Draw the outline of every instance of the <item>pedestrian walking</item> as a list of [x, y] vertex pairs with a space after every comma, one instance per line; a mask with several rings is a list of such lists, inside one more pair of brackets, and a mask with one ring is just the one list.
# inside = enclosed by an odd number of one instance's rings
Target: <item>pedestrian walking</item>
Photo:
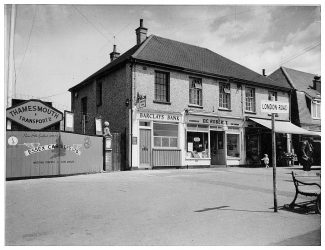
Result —
[[264, 162], [265, 168], [269, 168], [269, 161], [268, 154], [264, 154], [264, 156], [261, 160]]
[[305, 140], [301, 142], [300, 153], [299, 161], [303, 166], [303, 170], [305, 171], [309, 171], [311, 170], [311, 166], [313, 162], [313, 148], [312, 144], [313, 140], [312, 138], [307, 139], [309, 140]]

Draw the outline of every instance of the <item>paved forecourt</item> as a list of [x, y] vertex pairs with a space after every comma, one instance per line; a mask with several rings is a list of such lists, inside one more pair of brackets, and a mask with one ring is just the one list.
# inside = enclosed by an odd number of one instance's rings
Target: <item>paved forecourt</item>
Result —
[[[88, 175], [10, 181], [6, 181], [6, 245], [280, 245], [320, 245], [320, 214], [301, 214], [280, 209], [278, 213], [273, 212], [273, 198], [272, 169], [226, 168], [211, 169], [153, 170], [105, 173]], [[294, 196], [294, 187], [291, 181], [291, 168], [277, 168], [278, 204], [280, 206], [291, 202]], [[310, 177], [317, 181], [320, 177]], [[300, 169], [294, 170], [302, 174]], [[318, 171], [312, 170], [312, 174]]]

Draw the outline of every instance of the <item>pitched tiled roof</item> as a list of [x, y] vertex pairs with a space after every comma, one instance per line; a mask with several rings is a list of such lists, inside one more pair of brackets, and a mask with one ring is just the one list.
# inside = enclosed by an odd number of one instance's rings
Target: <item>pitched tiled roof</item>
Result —
[[256, 84], [278, 87], [289, 89], [292, 87], [286, 82], [278, 82], [257, 73], [212, 51], [208, 49], [184, 43], [168, 39], [153, 35], [151, 35], [141, 44], [135, 46], [107, 65], [77, 85], [69, 89], [70, 91], [82, 85], [87, 83], [88, 80], [97, 76], [103, 72], [111, 69], [115, 66], [122, 63], [131, 58], [154, 63], [177, 67], [182, 69], [205, 74], [228, 77], [234, 78]]
[[111, 62], [87, 78], [78, 84], [70, 88], [69, 91], [70, 91], [81, 86], [85, 84], [87, 84], [88, 80], [89, 80], [97, 76], [106, 71], [110, 70], [116, 66], [122, 63], [123, 63], [130, 58], [141, 45], [141, 44], [133, 46], [131, 49], [130, 49], [124, 53], [116, 59]]
[[191, 70], [204, 73], [235, 78], [251, 82], [281, 87], [290, 89], [290, 86], [286, 83], [278, 83], [247, 68], [216, 53], [208, 49], [180, 42], [152, 35], [147, 39], [150, 39], [142, 49], [134, 57], [137, 59], [179, 67], [185, 69]]
[[301, 124], [311, 124], [320, 125], [321, 123], [321, 121], [316, 119], [313, 119], [311, 115], [311, 111], [308, 108], [306, 97], [304, 93], [298, 91], [297, 94], [297, 99], [299, 115], [299, 120]]
[[294, 89], [305, 93], [309, 96], [313, 98], [319, 97], [320, 93], [314, 89], [313, 88], [313, 82], [315, 75], [316, 74], [312, 74], [292, 69], [284, 67], [281, 67], [278, 69], [269, 76], [272, 79], [279, 82], [285, 82], [289, 83], [292, 87]]
[[314, 89], [313, 88], [313, 82], [315, 75], [316, 74], [312, 74], [292, 69], [288, 68], [282, 67], [284, 71], [288, 76], [292, 84], [293, 88], [299, 91], [305, 92], [307, 94], [312, 97], [319, 97], [320, 93]]

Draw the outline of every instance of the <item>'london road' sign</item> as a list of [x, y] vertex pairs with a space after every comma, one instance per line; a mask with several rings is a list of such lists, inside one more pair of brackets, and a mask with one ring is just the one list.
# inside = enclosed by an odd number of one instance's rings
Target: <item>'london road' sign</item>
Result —
[[38, 100], [31, 100], [26, 102], [25, 102], [16, 106], [8, 108], [6, 112], [7, 118], [20, 124], [32, 130], [38, 130], [42, 129], [59, 122], [64, 118], [61, 112], [46, 104]]
[[289, 103], [280, 102], [274, 101], [261, 101], [261, 112], [268, 113], [288, 113], [289, 111]]

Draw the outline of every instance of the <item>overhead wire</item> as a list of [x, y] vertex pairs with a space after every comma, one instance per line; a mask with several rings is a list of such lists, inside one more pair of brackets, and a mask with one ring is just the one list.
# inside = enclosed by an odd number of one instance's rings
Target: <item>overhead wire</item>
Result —
[[27, 44], [25, 48], [24, 54], [22, 60], [20, 64], [18, 73], [17, 74], [17, 79], [19, 75], [19, 74], [21, 71], [21, 69], [23, 65], [27, 51], [28, 50], [31, 38], [34, 27], [36, 15], [38, 10], [38, 6], [36, 5], [34, 12], [32, 23], [28, 37]]
[[87, 16], [82, 13], [78, 8], [73, 5], [71, 5], [79, 14], [80, 15], [90, 24], [93, 28], [107, 40], [111, 42], [113, 44], [112, 40], [111, 40], [101, 31], [87, 18]]

